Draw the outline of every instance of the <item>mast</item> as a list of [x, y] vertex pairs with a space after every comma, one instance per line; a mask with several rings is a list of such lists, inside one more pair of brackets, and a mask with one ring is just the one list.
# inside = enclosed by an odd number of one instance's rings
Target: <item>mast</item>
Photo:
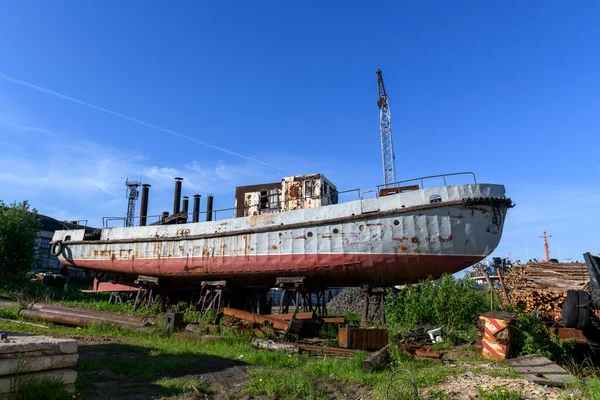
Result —
[[549, 262], [550, 260], [549, 247], [547, 239], [553, 236], [549, 235], [551, 236], [547, 236], [546, 232], [544, 232], [543, 236], [541, 236], [539, 237], [544, 239], [544, 246], [545, 248], [546, 260], [544, 261]]

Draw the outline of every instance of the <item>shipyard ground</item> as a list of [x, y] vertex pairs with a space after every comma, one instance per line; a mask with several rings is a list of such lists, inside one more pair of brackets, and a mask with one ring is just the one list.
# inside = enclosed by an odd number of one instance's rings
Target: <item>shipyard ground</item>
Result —
[[[95, 325], [88, 327], [69, 327], [41, 321], [29, 321], [47, 328], [14, 323], [27, 321], [18, 316], [18, 308], [0, 308], [0, 332], [15, 332], [75, 338], [80, 342], [79, 360], [74, 369], [79, 373], [75, 393], [65, 393], [46, 385], [40, 389], [42, 396], [20, 396], [18, 400], [39, 399], [324, 399], [384, 399], [394, 369], [405, 368], [413, 372], [420, 399], [581, 399], [600, 400], [600, 379], [579, 379], [578, 383], [564, 389], [542, 386], [524, 380], [504, 363], [485, 360], [476, 354], [473, 343], [457, 345], [449, 341], [435, 345], [436, 349], [446, 352], [445, 359], [452, 362], [410, 360], [398, 351], [392, 354], [393, 362], [369, 375], [360, 366], [370, 353], [360, 352], [349, 359], [261, 350], [252, 347], [250, 334], [227, 329], [221, 331], [222, 340], [209, 343], [177, 339], [169, 332], [158, 328], [142, 333], [107, 325]], [[50, 301], [52, 297], [67, 305], [146, 316], [157, 316], [158, 309], [143, 307], [134, 312], [132, 303], [107, 304], [108, 296], [80, 294], [77, 286], [64, 291], [61, 299], [56, 299], [56, 294], [38, 300]], [[572, 363], [570, 372], [581, 378], [600, 373], [600, 369], [586, 362]], [[389, 399], [414, 399], [411, 386], [400, 381], [392, 388]], [[199, 316], [197, 312], [187, 311], [185, 321], [197, 321]], [[29, 304], [31, 299], [20, 299], [22, 303]], [[331, 337], [328, 343], [334, 345]]]
[[[204, 343], [176, 340], [168, 333], [161, 332], [141, 334], [128, 330], [105, 326], [73, 328], [48, 324], [48, 329], [6, 322], [0, 322], [0, 330], [75, 338], [80, 341], [80, 358], [76, 368], [79, 373], [75, 392], [67, 398], [96, 399], [205, 399], [383, 399], [392, 371], [398, 364], [369, 375], [359, 368], [367, 353], [360, 353], [349, 359], [302, 355], [260, 350], [251, 347], [249, 337], [235, 333], [224, 333], [225, 339], [215, 343]], [[561, 389], [540, 386], [523, 380], [504, 364], [486, 361], [473, 354], [473, 346], [467, 345], [457, 347], [440, 344], [438, 348], [445, 348], [454, 362], [446, 366], [439, 362], [402, 360], [400, 367], [407, 368], [414, 373], [421, 398], [452, 399], [519, 399], [524, 398], [535, 399], [584, 398], [585, 388], [581, 386]], [[412, 398], [409, 387], [405, 386], [389, 398]], [[16, 318], [16, 310], [4, 309], [2, 318]], [[487, 397], [487, 393], [497, 393], [499, 397]], [[47, 393], [45, 398], [54, 398]]]

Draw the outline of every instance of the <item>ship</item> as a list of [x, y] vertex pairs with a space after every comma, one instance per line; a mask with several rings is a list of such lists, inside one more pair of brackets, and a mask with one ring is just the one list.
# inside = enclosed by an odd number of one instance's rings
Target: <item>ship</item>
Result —
[[[338, 201], [349, 192], [341, 192], [322, 174], [294, 176], [269, 184], [237, 187], [233, 218], [213, 220], [214, 210], [206, 210], [207, 221], [200, 222], [196, 203], [190, 213], [185, 198], [183, 210], [178, 210], [181, 196], [181, 178], [176, 183], [174, 214], [161, 216], [155, 223], [146, 225], [147, 215], [140, 214], [140, 227], [104, 227], [92, 233], [84, 229], [56, 230], [52, 242], [52, 251], [64, 265], [117, 276], [130, 282], [142, 276], [156, 278], [169, 285], [191, 286], [210, 281], [221, 281], [233, 286], [244, 287], [252, 286], [273, 287], [279, 278], [301, 277], [306, 286], [331, 287], [368, 285], [382, 287], [416, 282], [429, 277], [435, 278], [462, 270], [489, 256], [499, 244], [508, 210], [513, 204], [503, 185], [477, 183], [473, 173], [457, 173], [419, 178], [379, 187], [375, 191], [357, 192], [354, 200]], [[446, 185], [447, 177], [468, 176], [471, 183]], [[442, 185], [426, 188], [423, 183], [433, 178], [444, 181]]]

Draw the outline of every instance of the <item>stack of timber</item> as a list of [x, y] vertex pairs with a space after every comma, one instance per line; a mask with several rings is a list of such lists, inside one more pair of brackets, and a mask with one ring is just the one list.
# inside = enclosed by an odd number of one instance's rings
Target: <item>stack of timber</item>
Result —
[[8, 333], [6, 338], [0, 341], [0, 394], [6, 394], [16, 392], [31, 380], [59, 380], [64, 383], [68, 391], [75, 391], [74, 383], [77, 377], [77, 372], [71, 369], [78, 361], [78, 341], [71, 339], [63, 339], [41, 336], [25, 335]]
[[584, 289], [590, 283], [586, 263], [529, 263], [513, 266], [503, 277], [504, 285], [509, 297], [510, 301], [518, 307], [523, 307], [527, 312], [540, 311], [543, 317], [559, 321], [562, 317], [562, 308], [566, 295], [567, 290], [571, 289], [578, 290]]

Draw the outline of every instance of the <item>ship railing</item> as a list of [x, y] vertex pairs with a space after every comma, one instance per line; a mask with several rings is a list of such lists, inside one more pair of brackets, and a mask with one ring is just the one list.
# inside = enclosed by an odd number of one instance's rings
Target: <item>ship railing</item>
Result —
[[[443, 186], [448, 186], [448, 180], [454, 177], [459, 176], [468, 176], [473, 179], [471, 183], [477, 184], [475, 173], [471, 172], [455, 172], [457, 173], [452, 173], [436, 175], [426, 176], [410, 179], [399, 181], [393, 183], [380, 185], [377, 186], [379, 194], [382, 190], [389, 189], [400, 188], [414, 186], [418, 186], [419, 190], [425, 188], [425, 182], [428, 181], [435, 180], [439, 183], [441, 179]], [[440, 185], [436, 183], [436, 186], [430, 186], [432, 187], [436, 187]]]
[[63, 221], [62, 222], [63, 230], [72, 229], [85, 229], [87, 228], [88, 220], [65, 220]]
[[[205, 222], [208, 218], [209, 214], [212, 214], [210, 220], [214, 221], [218, 220], [234, 218], [238, 215], [239, 211], [243, 210], [245, 215], [251, 215], [255, 211], [260, 211], [261, 215], [272, 213], [280, 212], [282, 208], [282, 200], [278, 199], [274, 201], [262, 202], [256, 205], [240, 208], [235, 207], [212, 210], [212, 212], [208, 211], [202, 211], [198, 213], [198, 222]], [[343, 202], [362, 199], [361, 189], [352, 189], [348, 190], [330, 193], [322, 196], [318, 195], [294, 198], [285, 200], [288, 205], [288, 210], [290, 204], [298, 202], [299, 203], [312, 199], [328, 199], [327, 203], [321, 206], [326, 206], [332, 204], [337, 204]], [[122, 227], [126, 227], [127, 217], [103, 217], [102, 224], [103, 228]], [[195, 216], [193, 212], [188, 211], [187, 218], [173, 218], [173, 214], [168, 216], [175, 220], [171, 223], [175, 225], [192, 222]], [[164, 217], [162, 213], [159, 215], [150, 215], [146, 216], [147, 225], [162, 221]], [[133, 226], [139, 226], [139, 222], [140, 216], [131, 217], [134, 222]], [[268, 196], [272, 198], [278, 196]]]

